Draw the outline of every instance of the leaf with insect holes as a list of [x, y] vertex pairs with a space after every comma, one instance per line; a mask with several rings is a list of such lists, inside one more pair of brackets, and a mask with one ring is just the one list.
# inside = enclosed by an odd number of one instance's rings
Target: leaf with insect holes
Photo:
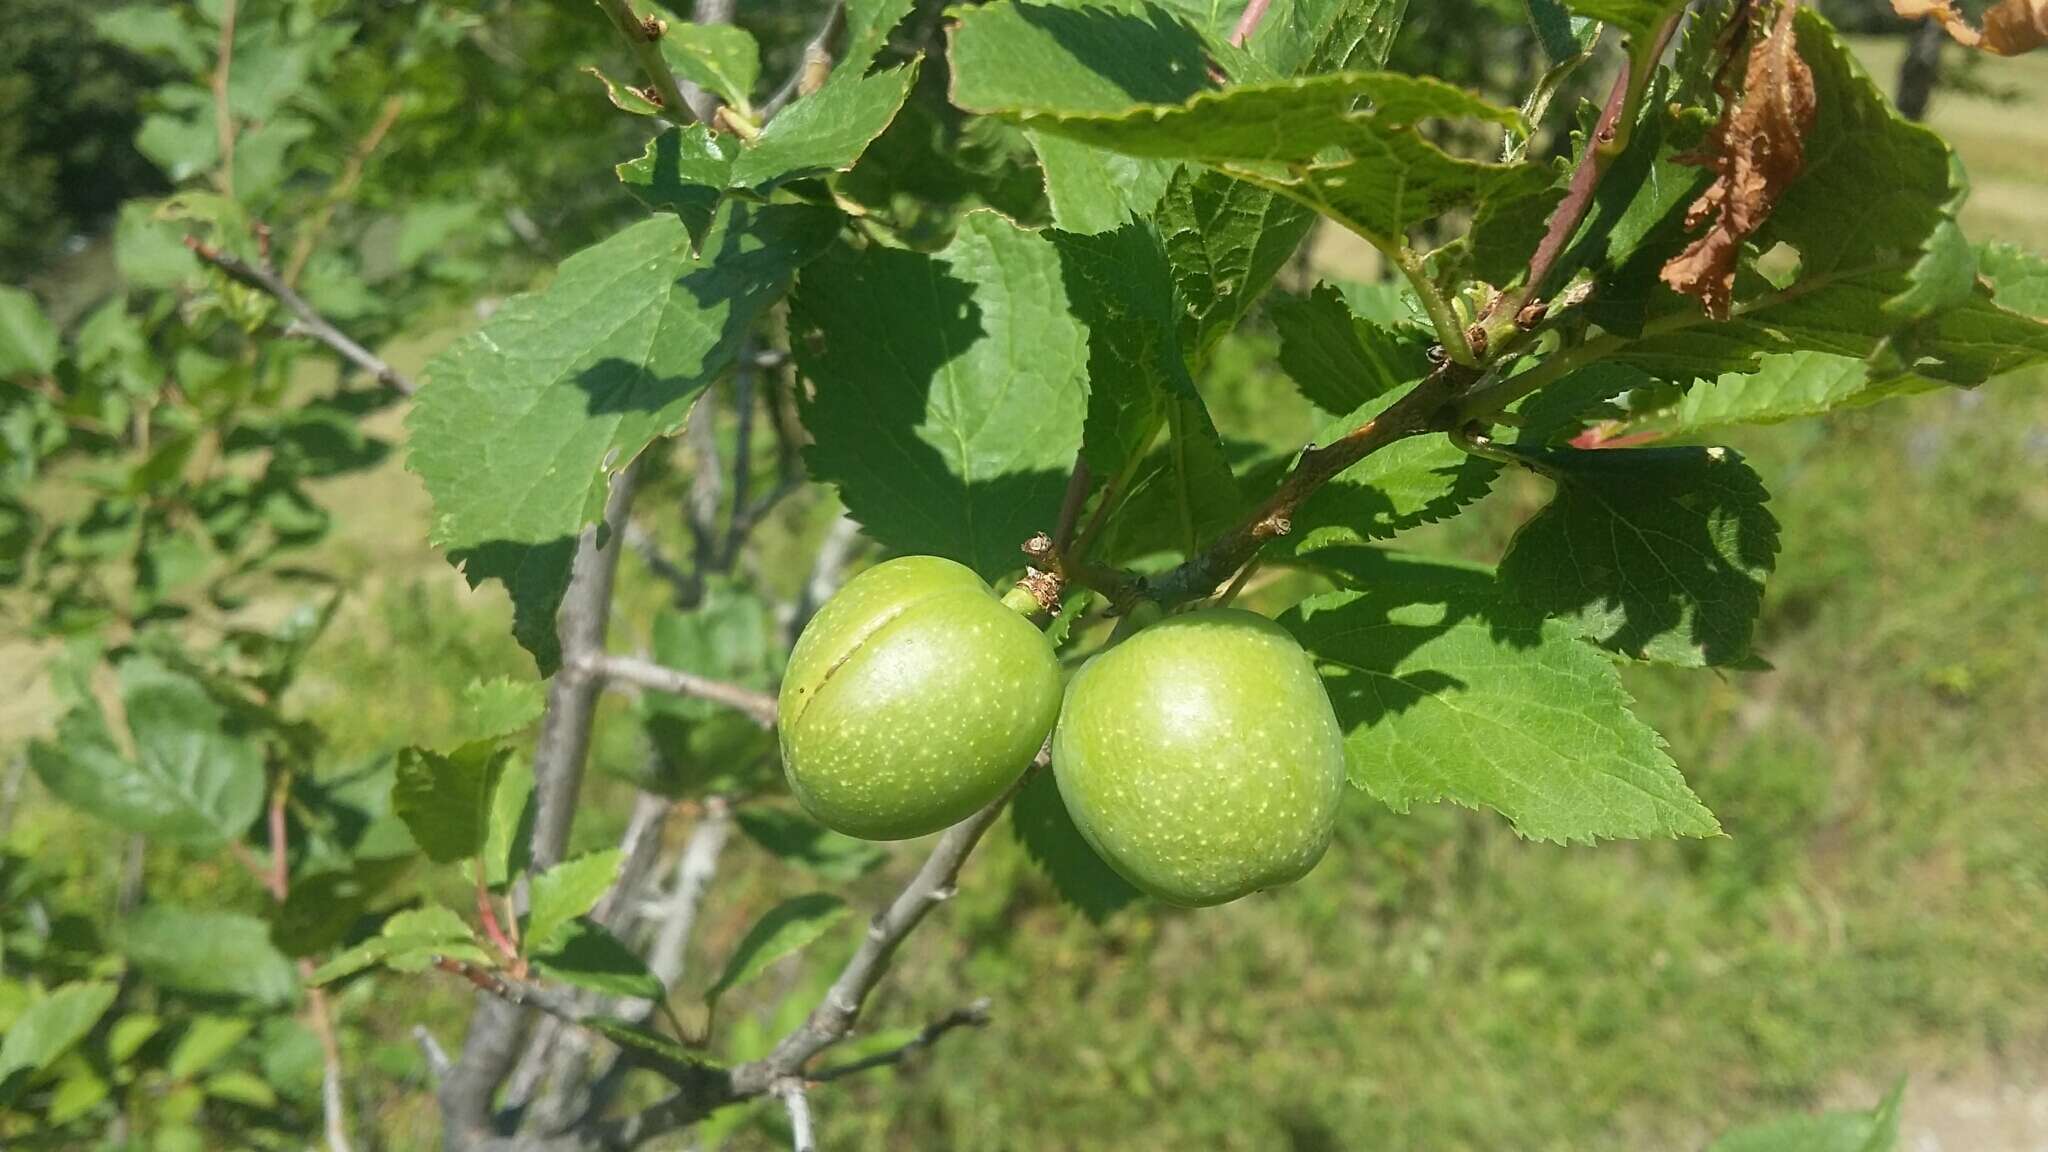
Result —
[[886, 248], [838, 249], [805, 269], [792, 300], [792, 346], [815, 393], [804, 406], [804, 422], [814, 438], [804, 457], [815, 478], [831, 483], [867, 534], [898, 552], [945, 555], [992, 579], [1020, 565], [1020, 542], [1053, 525], [1082, 431], [1087, 399], [1087, 330], [1072, 313], [1053, 244], [991, 213], [966, 216], [952, 244], [933, 255]]
[[132, 759], [118, 749], [104, 713], [93, 698], [81, 693], [59, 722], [56, 741], [30, 744], [29, 764], [52, 795], [83, 812], [121, 828], [196, 848], [214, 847], [242, 836], [263, 807], [264, 773], [259, 749], [247, 737], [229, 730], [227, 714], [199, 682], [147, 655], [134, 655], [118, 665], [120, 695], [135, 753]]
[[1720, 826], [1684, 782], [1656, 733], [1629, 712], [1630, 699], [1610, 658], [1580, 640], [1571, 625], [1544, 619], [1512, 602], [1485, 568], [1407, 560], [1363, 548], [1320, 554], [1315, 561], [1338, 580], [1341, 590], [1306, 599], [1280, 619], [1316, 660], [1344, 731], [1352, 781], [1400, 813], [1419, 802], [1448, 801], [1501, 813], [1527, 838], [1565, 843], [1611, 838], [1714, 835]]
[[1098, 925], [1126, 906], [1143, 895], [1100, 858], [1075, 826], [1058, 791], [1052, 772], [1035, 772], [1013, 800], [1011, 815], [1012, 832], [1029, 857], [1043, 869], [1060, 897]]
[[476, 585], [494, 577], [505, 584], [514, 601], [515, 635], [546, 673], [559, 661], [554, 620], [580, 532], [600, 516], [611, 479], [655, 439], [678, 431], [701, 390], [729, 366], [755, 319], [781, 296], [798, 267], [825, 247], [842, 221], [836, 212], [797, 205], [724, 209], [698, 254], [685, 227], [669, 216], [644, 221], [568, 258], [545, 291], [510, 299], [482, 329], [463, 338], [431, 363], [411, 417], [410, 466], [424, 481], [434, 503], [434, 540]]
[[623, 858], [619, 848], [587, 854], [558, 864], [533, 878], [530, 887], [529, 910], [522, 934], [522, 943], [529, 952], [547, 952], [553, 947], [557, 935], [573, 921], [591, 911], [616, 880]]
[[714, 1003], [726, 992], [759, 976], [774, 963], [807, 947], [825, 934], [851, 911], [843, 901], [832, 894], [819, 892], [794, 897], [772, 908], [757, 921], [735, 948], [722, 973], [705, 994], [707, 1002]]
[[[1214, 87], [1205, 70], [1191, 65], [1180, 25], [1147, 25], [1136, 18], [1101, 9], [1063, 10], [1007, 0], [961, 12], [953, 33], [954, 102], [968, 111], [1001, 116], [1023, 127], [1131, 156], [1205, 164], [1298, 199], [1388, 249], [1405, 245], [1407, 229], [1452, 210], [1475, 208], [1489, 197], [1549, 183], [1548, 169], [1538, 165], [1495, 165], [1453, 157], [1426, 140], [1414, 127], [1425, 118], [1516, 124], [1518, 115], [1439, 81], [1390, 73], [1350, 73]], [[1129, 61], [1135, 45], [1160, 54], [1135, 70]]]
[[1735, 452], [1722, 448], [1678, 447], [1596, 451], [1507, 449], [1556, 485], [1551, 503], [1518, 530], [1499, 566], [1499, 578], [1522, 603], [1544, 615], [1572, 621], [1600, 645], [1634, 657], [1684, 666], [1741, 664], [1750, 654], [1750, 636], [1762, 604], [1764, 583], [1778, 551], [1778, 525], [1765, 506], [1768, 496], [1760, 480]]
[[87, 1035], [114, 1000], [118, 989], [114, 982], [98, 981], [66, 984], [34, 999], [10, 1024], [0, 1045], [0, 1085], [17, 1071], [35, 1072], [45, 1069]]
[[446, 754], [414, 747], [398, 753], [392, 796], [393, 811], [403, 820], [421, 849], [433, 862], [446, 864], [467, 860], [482, 851], [489, 837], [493, 797], [512, 751], [493, 740], [474, 741]]

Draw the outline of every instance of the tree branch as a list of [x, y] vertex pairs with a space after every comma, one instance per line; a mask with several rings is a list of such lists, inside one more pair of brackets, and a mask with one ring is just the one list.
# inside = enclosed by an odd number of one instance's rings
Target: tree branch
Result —
[[[587, 755], [594, 713], [602, 680], [584, 669], [585, 661], [603, 651], [622, 534], [616, 529], [626, 523], [637, 487], [640, 464], [637, 459], [614, 478], [602, 524], [582, 532], [557, 622], [563, 665], [552, 680], [534, 756], [536, 816], [531, 838], [530, 868], [538, 873], [560, 862], [567, 842]], [[488, 995], [480, 996], [460, 1059], [443, 1080], [438, 1093], [445, 1143], [455, 1152], [484, 1145], [491, 1130], [492, 1099], [518, 1055], [528, 1017], [517, 1004]]]
[[804, 1084], [796, 1078], [789, 1078], [778, 1083], [773, 1091], [784, 1103], [792, 1130], [792, 1152], [815, 1152], [816, 1147], [811, 1114], [809, 1108]]
[[699, 676], [630, 656], [597, 654], [580, 657], [577, 666], [581, 673], [596, 680], [616, 684], [628, 684], [644, 689], [704, 699], [740, 711], [764, 728], [772, 728], [776, 721], [776, 699], [771, 694]]
[[414, 382], [346, 335], [328, 321], [275, 272], [266, 266], [253, 265], [204, 243], [192, 236], [186, 236], [185, 243], [200, 259], [214, 266], [238, 282], [271, 295], [292, 312], [303, 331], [382, 383], [406, 395], [417, 392]]
[[913, 1039], [894, 1049], [810, 1073], [806, 1078], [813, 1083], [825, 1083], [879, 1067], [899, 1065], [914, 1054], [931, 1047], [950, 1031], [963, 1027], [981, 1028], [987, 1025], [990, 1018], [990, 1000], [981, 998], [926, 1025]]
[[700, 117], [696, 109], [686, 98], [660, 50], [659, 41], [666, 23], [654, 17], [640, 18], [632, 12], [626, 0], [595, 0], [628, 45], [638, 66], [654, 88], [664, 117], [678, 124], [686, 125]]

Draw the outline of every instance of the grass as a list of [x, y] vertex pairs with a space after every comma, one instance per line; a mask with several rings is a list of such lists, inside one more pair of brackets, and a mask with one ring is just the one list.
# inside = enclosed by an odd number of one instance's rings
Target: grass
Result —
[[[2048, 1064], [2048, 677], [2048, 608], [2040, 568], [2048, 552], [2048, 374], [1734, 437], [1771, 488], [1786, 542], [1760, 633], [1773, 673], [1722, 676], [1630, 669], [1631, 689], [1729, 835], [1709, 842], [1569, 849], [1519, 842], [1497, 818], [1438, 806], [1400, 817], [1357, 796], [1326, 864], [1296, 886], [1201, 914], [1140, 907], [1098, 929], [1062, 908], [1005, 832], [983, 846], [952, 905], [908, 944], [870, 1022], [909, 1026], [981, 994], [994, 1000], [994, 1022], [911, 1067], [818, 1090], [824, 1146], [837, 1150], [1466, 1149], [1588, 1150], [1697, 1147], [1727, 1125], [1898, 1076], [2020, 1081]], [[468, 591], [425, 546], [426, 502], [395, 460], [328, 493], [342, 529], [326, 557], [361, 583], [340, 624], [313, 654], [302, 708], [333, 735], [339, 762], [450, 731], [469, 678], [525, 671], [500, 594]], [[1977, 175], [1979, 194], [1964, 216], [1973, 234], [2047, 248], [2048, 66], [2000, 61], [1991, 79], [2024, 92], [2017, 105], [1939, 95], [1934, 118]], [[343, 998], [351, 1059], [415, 1079], [368, 1090], [388, 1148], [430, 1148], [433, 1122], [405, 1029], [423, 1020], [453, 1046], [469, 999], [445, 985], [390, 980]], [[737, 840], [700, 932], [694, 969], [701, 984], [768, 902], [816, 884]], [[614, 838], [641, 749], [616, 703], [601, 731], [577, 839], [593, 846]], [[830, 944], [726, 1008], [725, 1052], [744, 1055], [777, 1014], [806, 1004], [831, 967]], [[1415, 542], [1489, 560], [1546, 493], [1534, 481], [1504, 486], [1470, 515]], [[86, 871], [102, 861], [82, 819], [40, 805], [19, 832]], [[629, 560], [620, 620], [645, 620], [660, 592]], [[733, 1136], [738, 1149], [787, 1147], [766, 1109]], [[849, 895], [873, 905], [915, 859], [907, 850]], [[195, 869], [171, 881], [177, 892], [244, 883], [233, 871]], [[1890, 42], [1867, 48], [1880, 77], [1896, 70]], [[397, 354], [414, 367], [432, 343]]]

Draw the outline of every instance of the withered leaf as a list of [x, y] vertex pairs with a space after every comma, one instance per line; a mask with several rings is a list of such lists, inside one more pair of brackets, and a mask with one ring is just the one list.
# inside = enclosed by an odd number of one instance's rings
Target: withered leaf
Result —
[[1706, 224], [1708, 230], [1665, 264], [1660, 278], [1675, 291], [1698, 298], [1707, 313], [1720, 320], [1728, 316], [1737, 266], [1745, 241], [1762, 227], [1786, 188], [1798, 177], [1805, 165], [1805, 136], [1815, 120], [1816, 97], [1813, 73], [1797, 51], [1793, 19], [1797, 4], [1784, 0], [1769, 28], [1751, 43], [1742, 93], [1728, 102], [1702, 153], [1687, 160], [1715, 170], [1716, 178], [1687, 211], [1686, 224], [1690, 230]]
[[1907, 19], [1931, 18], [1939, 22], [1951, 37], [1960, 44], [2002, 56], [2017, 56], [2048, 42], [2048, 0], [2002, 0], [1984, 13], [1982, 30], [1972, 26], [1951, 0], [1893, 0], [1894, 12]]

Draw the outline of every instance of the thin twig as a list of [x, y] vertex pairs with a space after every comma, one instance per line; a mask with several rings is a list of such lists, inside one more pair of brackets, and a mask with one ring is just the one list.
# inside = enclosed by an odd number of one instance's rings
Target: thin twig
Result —
[[773, 1093], [782, 1100], [785, 1106], [791, 1127], [792, 1152], [815, 1152], [816, 1147], [812, 1119], [803, 1082], [793, 1077], [779, 1082]]
[[776, 721], [776, 700], [771, 694], [669, 668], [636, 657], [615, 655], [585, 655], [577, 665], [584, 673], [601, 681], [703, 699], [735, 709], [765, 728], [772, 728]]
[[1053, 550], [1058, 554], [1065, 554], [1072, 545], [1081, 509], [1085, 503], [1092, 484], [1092, 477], [1085, 459], [1078, 452], [1061, 505], [1053, 538]]
[[910, 1040], [896, 1048], [806, 1074], [806, 1080], [815, 1083], [824, 1083], [880, 1067], [898, 1065], [919, 1052], [930, 1048], [947, 1033], [962, 1027], [980, 1028], [989, 1024], [991, 1003], [987, 998], [981, 998], [928, 1024]]
[[395, 95], [386, 99], [376, 120], [346, 161], [342, 172], [307, 225], [298, 232], [282, 275], [283, 284], [295, 286], [338, 206], [350, 196], [359, 182], [368, 160], [394, 125], [404, 106], [404, 96]]
[[342, 1058], [332, 1021], [330, 1005], [323, 989], [310, 983], [314, 968], [310, 959], [301, 959], [300, 972], [306, 987], [309, 1024], [319, 1043], [323, 1059], [322, 1092], [324, 1128], [329, 1152], [351, 1152], [344, 1086]]
[[271, 295], [293, 313], [301, 330], [327, 346], [361, 370], [403, 394], [410, 395], [417, 391], [414, 382], [349, 337], [329, 322], [309, 303], [271, 269], [251, 264], [188, 236], [184, 243], [201, 259], [218, 268], [232, 279]]
[[449, 1073], [452, 1063], [445, 1049], [434, 1035], [423, 1025], [415, 1025], [411, 1032], [420, 1049], [427, 1066], [430, 1078], [437, 1085]]
[[229, 86], [237, 17], [237, 0], [222, 0], [217, 43], [217, 61], [211, 77], [211, 90], [214, 107], [219, 166], [218, 179], [222, 193], [230, 198], [234, 196], [233, 169], [236, 132], [230, 102]]
[[831, 6], [821, 27], [806, 44], [797, 65], [776, 92], [760, 109], [760, 120], [764, 124], [800, 95], [813, 91], [834, 62], [829, 46], [845, 27], [845, 0], [840, 0]]

